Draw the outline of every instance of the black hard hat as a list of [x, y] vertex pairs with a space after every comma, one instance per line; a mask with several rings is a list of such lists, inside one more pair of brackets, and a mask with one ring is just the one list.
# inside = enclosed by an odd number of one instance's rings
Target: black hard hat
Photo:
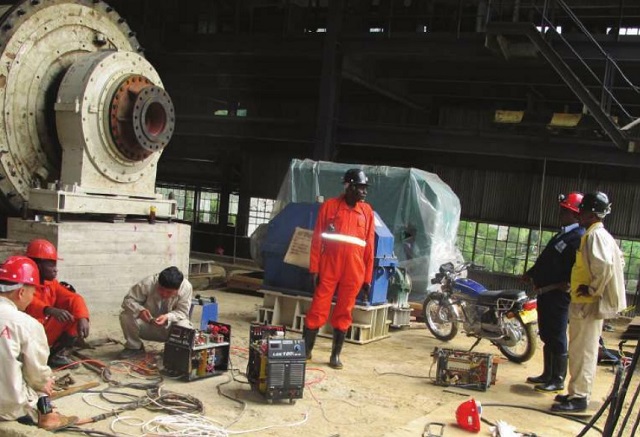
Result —
[[579, 206], [580, 212], [593, 212], [597, 214], [601, 214], [608, 215], [611, 211], [611, 204], [606, 194], [602, 192], [595, 192], [584, 195], [583, 199]]
[[363, 171], [357, 168], [353, 168], [346, 171], [346, 172], [343, 178], [343, 182], [358, 185], [368, 185], [368, 179]]

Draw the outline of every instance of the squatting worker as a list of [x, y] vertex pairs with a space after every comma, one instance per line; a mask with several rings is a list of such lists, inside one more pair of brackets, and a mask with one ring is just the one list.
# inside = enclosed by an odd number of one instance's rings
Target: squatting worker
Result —
[[566, 196], [559, 195], [559, 218], [562, 230], [551, 238], [531, 269], [525, 273], [524, 280], [531, 280], [537, 293], [538, 323], [540, 337], [544, 344], [543, 350], [544, 364], [542, 375], [527, 378], [527, 382], [538, 384], [534, 389], [541, 392], [556, 392], [563, 391], [567, 368], [567, 335], [568, 313], [570, 301], [570, 284], [571, 272], [584, 230], [579, 224], [578, 216], [580, 204], [583, 198], [583, 193], [572, 192]]
[[0, 373], [0, 421], [18, 420], [22, 423], [37, 424], [40, 428], [53, 431], [69, 426], [77, 422], [77, 417], [67, 417], [53, 411], [48, 396], [51, 395], [53, 382], [51, 369], [47, 364], [49, 349], [43, 326], [36, 320], [24, 312], [32, 300], [40, 281], [37, 265], [31, 259], [22, 256], [14, 256], [8, 258], [0, 268], [0, 362], [2, 366]]
[[192, 286], [177, 267], [173, 266], [165, 269], [159, 273], [148, 277], [135, 284], [128, 292], [123, 301], [120, 322], [126, 342], [125, 348], [120, 354], [120, 358], [125, 359], [132, 358], [145, 352], [141, 339], [160, 342], [167, 341], [171, 324], [192, 328], [189, 318], [189, 312], [192, 299]]
[[557, 395], [552, 410], [563, 412], [581, 412], [587, 409], [596, 372], [599, 343], [604, 319], [611, 318], [626, 307], [626, 298], [623, 272], [624, 264], [623, 255], [612, 236], [604, 227], [602, 221], [611, 211], [611, 205], [606, 194], [601, 192], [585, 194], [580, 206], [579, 221], [587, 230], [582, 239], [571, 274], [571, 302], [569, 310], [569, 369], [570, 377], [567, 395]]
[[42, 286], [37, 291], [31, 304], [27, 307], [26, 312], [44, 325], [50, 350], [48, 365], [54, 368], [65, 366], [76, 369], [80, 364], [73, 364], [72, 360], [67, 357], [68, 352], [78, 339], [85, 339], [89, 334], [90, 327], [89, 316], [89, 311], [84, 298], [61, 283], [57, 281], [57, 261], [61, 260], [54, 245], [45, 239], [33, 239], [27, 247], [26, 256], [32, 259], [38, 266]]
[[340, 357], [346, 333], [352, 322], [352, 311], [357, 296], [361, 291], [368, 296], [372, 276], [374, 256], [374, 215], [371, 206], [364, 202], [367, 192], [368, 181], [364, 172], [359, 169], [350, 169], [343, 175], [344, 193], [338, 197], [332, 198], [321, 205], [315, 225], [311, 248], [309, 270], [316, 286], [311, 306], [306, 314], [304, 331], [307, 359], [311, 359], [311, 354], [319, 328], [323, 326], [327, 320], [331, 307], [333, 296], [337, 292], [337, 301], [330, 321], [333, 328], [333, 343], [329, 366], [340, 370], [343, 366]]

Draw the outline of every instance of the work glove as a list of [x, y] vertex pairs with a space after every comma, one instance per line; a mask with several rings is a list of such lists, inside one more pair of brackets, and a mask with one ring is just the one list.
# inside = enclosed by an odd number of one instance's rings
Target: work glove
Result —
[[367, 303], [369, 303], [370, 284], [368, 283], [363, 283], [360, 290], [359, 294], [361, 299]]
[[70, 322], [74, 320], [74, 316], [70, 312], [66, 310], [53, 307], [46, 307], [44, 310], [44, 314], [53, 318], [58, 321], [64, 323]]
[[310, 283], [311, 289], [313, 292], [318, 285], [320, 280], [319, 274], [317, 273], [311, 273], [310, 276]]

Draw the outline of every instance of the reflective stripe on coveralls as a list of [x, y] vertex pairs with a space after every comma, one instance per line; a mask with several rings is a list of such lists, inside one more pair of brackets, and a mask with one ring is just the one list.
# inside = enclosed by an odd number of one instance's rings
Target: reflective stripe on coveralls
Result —
[[334, 329], [345, 331], [351, 326], [352, 320], [351, 312], [355, 304], [355, 299], [363, 284], [371, 282], [373, 270], [374, 231], [375, 231], [373, 211], [368, 203], [358, 202], [353, 208], [348, 206], [342, 196], [328, 200], [321, 206], [315, 226], [310, 259], [310, 273], [319, 273], [319, 283], [316, 288], [311, 306], [306, 315], [305, 324], [308, 329], [318, 329], [326, 323], [329, 314], [334, 293], [337, 293], [337, 300], [331, 318], [331, 324]]

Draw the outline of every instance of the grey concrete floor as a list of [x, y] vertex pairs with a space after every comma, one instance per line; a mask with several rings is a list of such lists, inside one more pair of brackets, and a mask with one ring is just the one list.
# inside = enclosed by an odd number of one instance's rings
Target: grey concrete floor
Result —
[[[187, 383], [169, 379], [164, 381], [164, 390], [196, 396], [204, 404], [206, 416], [223, 429], [218, 435], [244, 434], [250, 436], [373, 436], [398, 437], [421, 436], [426, 422], [442, 422], [446, 424], [444, 436], [471, 435], [455, 426], [455, 410], [460, 403], [472, 397], [484, 404], [483, 416], [491, 421], [504, 420], [522, 432], [532, 432], [545, 436], [561, 436], [576, 435], [582, 428], [582, 424], [539, 412], [490, 405], [497, 404], [525, 406], [546, 410], [552, 405], [552, 396], [535, 392], [524, 380], [527, 376], [540, 373], [541, 367], [541, 352], [537, 353], [532, 361], [522, 364], [503, 362], [499, 365], [497, 383], [486, 392], [436, 387], [429, 378], [436, 371], [430, 354], [436, 346], [444, 346], [420, 323], [413, 323], [409, 329], [393, 332], [390, 338], [364, 345], [346, 344], [343, 352], [344, 370], [337, 371], [327, 366], [331, 345], [329, 339], [319, 337], [312, 362], [307, 365], [307, 381], [312, 383], [305, 389], [304, 397], [291, 406], [288, 402], [268, 404], [247, 385], [233, 380], [230, 371], [225, 375]], [[260, 297], [224, 291], [200, 292], [217, 297], [220, 311], [219, 321], [232, 325], [232, 349], [231, 362], [237, 380], [242, 381], [247, 362], [248, 330], [262, 301]], [[152, 421], [163, 413], [140, 408], [120, 415], [118, 419], [111, 418], [82, 427], [118, 435], [144, 436], [142, 424]], [[54, 403], [61, 413], [91, 418], [114, 406], [101, 401], [98, 396], [78, 393], [58, 400]], [[122, 340], [117, 317], [120, 308], [114, 306], [92, 315], [92, 339], [111, 337]], [[608, 367], [599, 367], [593, 398], [596, 405], [606, 397], [613, 381], [613, 373]], [[31, 436], [50, 435], [34, 428], [6, 422], [0, 424], [0, 436]], [[114, 361], [122, 346], [112, 344], [83, 352], [103, 362]], [[95, 373], [85, 368], [71, 372], [78, 384], [100, 380]], [[445, 346], [460, 349], [469, 348], [473, 340], [460, 335]], [[149, 356], [161, 361], [162, 344], [146, 343]], [[475, 351], [499, 354], [498, 349], [483, 341]], [[484, 423], [479, 435], [490, 435], [489, 426]], [[113, 376], [124, 381], [131, 379], [125, 374], [115, 372]], [[143, 391], [126, 389], [134, 396], [143, 396]], [[80, 435], [72, 432], [61, 432], [57, 435]], [[218, 389], [236, 401], [219, 395]], [[615, 333], [609, 333], [613, 347]], [[147, 435], [171, 435], [164, 432]], [[107, 388], [103, 383], [98, 389]], [[592, 431], [587, 435], [599, 435]]]

